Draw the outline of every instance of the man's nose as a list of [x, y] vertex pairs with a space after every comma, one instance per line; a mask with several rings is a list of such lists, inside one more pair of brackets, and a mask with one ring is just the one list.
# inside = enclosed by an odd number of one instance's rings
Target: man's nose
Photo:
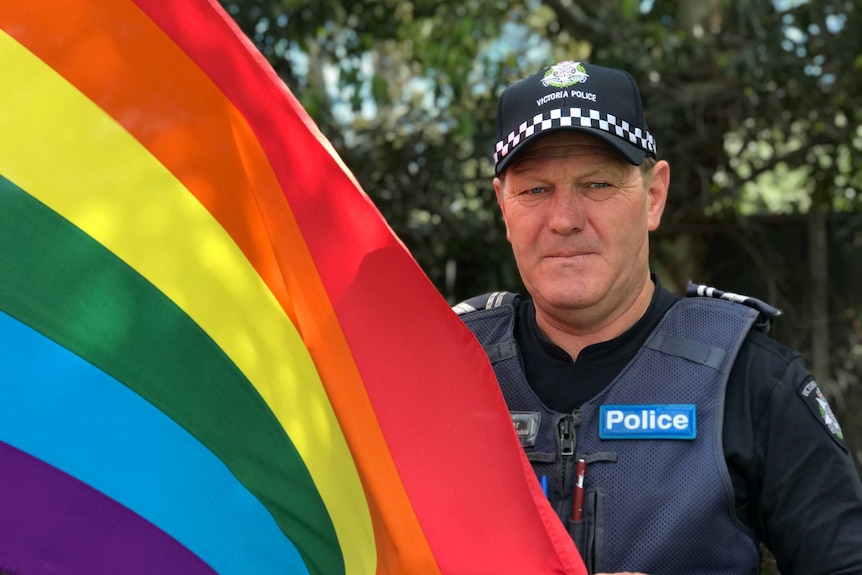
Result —
[[553, 232], [564, 234], [569, 234], [583, 229], [586, 222], [586, 216], [583, 203], [585, 198], [575, 190], [569, 189], [558, 189], [554, 195], [549, 218], [549, 225]]

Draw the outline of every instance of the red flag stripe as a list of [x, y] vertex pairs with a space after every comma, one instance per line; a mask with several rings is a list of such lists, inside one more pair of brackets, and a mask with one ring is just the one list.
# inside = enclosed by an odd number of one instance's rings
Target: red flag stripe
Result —
[[[229, 41], [183, 33], [171, 23], [217, 18], [197, 4], [186, 4], [183, 18], [163, 19], [154, 10], [159, 0], [137, 0], [200, 65], [250, 121], [281, 182], [356, 361], [387, 442], [426, 536], [443, 572], [497, 572], [581, 573], [583, 568], [564, 529], [547, 505], [519, 446], [493, 374], [478, 343], [454, 315], [397, 239], [391, 234], [366, 196], [359, 191], [349, 172], [336, 170], [340, 165], [336, 156], [322, 156], [318, 131], [299, 104], [279, 83], [261, 76], [248, 58], [262, 58], [252, 47], [247, 54], [215, 54], [207, 49], [207, 43]], [[295, 130], [296, 121], [305, 122], [309, 132]], [[396, 286], [389, 279], [390, 270], [399, 270]], [[518, 518], [518, 528], [505, 528], [514, 516]], [[500, 476], [488, 477], [487, 469], [495, 469]], [[490, 554], [476, 554], [477, 549], [496, 550]], [[415, 301], [422, 302], [422, 309], [412, 309]], [[271, 107], [262, 108], [258, 102], [272, 102]], [[450, 358], [460, 358], [460, 365], [452, 365]], [[468, 437], [461, 433], [466, 429], [475, 431]]]

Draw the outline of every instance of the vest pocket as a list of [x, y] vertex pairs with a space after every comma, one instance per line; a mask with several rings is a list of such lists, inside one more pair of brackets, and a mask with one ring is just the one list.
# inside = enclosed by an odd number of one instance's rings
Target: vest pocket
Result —
[[595, 573], [600, 565], [603, 552], [605, 531], [604, 526], [604, 494], [593, 491], [589, 491], [585, 494], [583, 519], [579, 521], [573, 521], [570, 517], [566, 523], [567, 529], [576, 546], [589, 573]]

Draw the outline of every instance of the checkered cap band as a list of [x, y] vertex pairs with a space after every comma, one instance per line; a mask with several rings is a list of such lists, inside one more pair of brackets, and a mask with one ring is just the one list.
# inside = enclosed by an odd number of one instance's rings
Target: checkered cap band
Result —
[[638, 127], [631, 126], [629, 122], [622, 120], [611, 114], [604, 114], [597, 110], [576, 108], [553, 109], [534, 116], [532, 120], [522, 123], [517, 130], [512, 132], [504, 139], [497, 142], [494, 157], [494, 164], [498, 163], [522, 141], [545, 130], [562, 127], [579, 127], [599, 129], [622, 139], [629, 143], [655, 155], [656, 149], [654, 138], [649, 132]]

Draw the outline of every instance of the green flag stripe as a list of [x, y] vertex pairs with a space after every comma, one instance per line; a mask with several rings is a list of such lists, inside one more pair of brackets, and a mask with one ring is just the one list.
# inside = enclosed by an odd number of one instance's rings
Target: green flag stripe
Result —
[[332, 522], [310, 475], [294, 445], [256, 390], [211, 338], [176, 305], [139, 274], [95, 240], [0, 175], [0, 242], [4, 252], [0, 260], [0, 308], [108, 373], [160, 409], [209, 448], [266, 507], [303, 556], [312, 573], [344, 573], [343, 559]]

